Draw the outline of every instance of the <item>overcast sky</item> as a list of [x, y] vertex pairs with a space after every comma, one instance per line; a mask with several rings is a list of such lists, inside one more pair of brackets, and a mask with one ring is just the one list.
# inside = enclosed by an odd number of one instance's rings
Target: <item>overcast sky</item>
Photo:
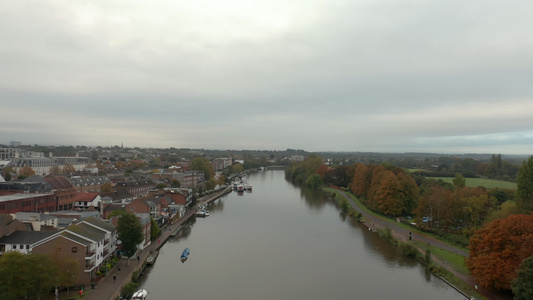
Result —
[[254, 0], [136, 1], [94, 0], [90, 1], [4, 0], [0, 4], [0, 143], [19, 141], [24, 144], [110, 146], [141, 147], [272, 150], [301, 149], [312, 151], [354, 151], [533, 154], [533, 1], [375, 0]]

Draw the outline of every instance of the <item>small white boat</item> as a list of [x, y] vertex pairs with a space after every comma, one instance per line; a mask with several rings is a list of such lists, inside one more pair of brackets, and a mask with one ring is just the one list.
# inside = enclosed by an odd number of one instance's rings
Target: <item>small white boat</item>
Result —
[[146, 290], [142, 289], [137, 291], [133, 294], [131, 300], [146, 300], [146, 299], [148, 292]]

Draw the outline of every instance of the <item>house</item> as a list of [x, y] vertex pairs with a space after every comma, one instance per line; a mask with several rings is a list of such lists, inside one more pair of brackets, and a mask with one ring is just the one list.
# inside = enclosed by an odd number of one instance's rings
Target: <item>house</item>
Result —
[[14, 219], [12, 215], [6, 214], [0, 214], [0, 238], [4, 236], [7, 236], [11, 234], [16, 231], [20, 231], [29, 230], [28, 225]]
[[11, 252], [15, 251], [24, 254], [30, 254], [35, 246], [37, 244], [43, 240], [57, 233], [56, 231], [16, 231], [11, 234], [7, 236], [0, 238], [0, 253], [4, 253]]
[[35, 213], [31, 212], [19, 212], [12, 215], [14, 219], [26, 224], [30, 225], [33, 231], [57, 231], [58, 225], [58, 217], [46, 214]]
[[150, 196], [146, 196], [144, 197], [138, 198], [134, 200], [130, 203], [126, 205], [126, 211], [134, 213], [149, 213], [151, 217], [152, 217], [157, 221], [161, 216], [161, 201], [156, 198], [158, 197]]
[[117, 245], [117, 234], [114, 226], [101, 220], [94, 218], [88, 218], [83, 221], [68, 227], [64, 230], [34, 245], [32, 253], [41, 253], [50, 255], [54, 260], [63, 260], [68, 259], [76, 262], [77, 266], [76, 275], [76, 284], [83, 284], [88, 285], [96, 278], [97, 273], [101, 266], [106, 264], [115, 253]]
[[102, 202], [101, 197], [99, 193], [78, 193], [75, 198], [74, 207], [77, 209], [86, 210], [91, 208], [96, 209], [100, 209], [100, 206]]

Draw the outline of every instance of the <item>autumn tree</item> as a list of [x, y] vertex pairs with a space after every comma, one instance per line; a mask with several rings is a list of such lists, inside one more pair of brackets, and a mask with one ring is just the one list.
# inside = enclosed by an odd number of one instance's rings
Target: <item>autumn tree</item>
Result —
[[517, 179], [517, 192], [519, 203], [518, 201], [519, 206], [527, 210], [533, 209], [533, 155], [528, 160], [523, 162], [522, 166], [520, 167]]
[[50, 174], [55, 175], [61, 174], [62, 172], [61, 168], [59, 166], [55, 165], [56, 166], [52, 166], [49, 171]]
[[512, 215], [504, 219], [495, 220], [477, 231], [471, 236], [469, 249], [471, 253], [465, 262], [472, 275], [480, 285], [485, 288], [494, 288], [498, 290], [511, 290], [511, 281], [518, 276], [516, 272], [520, 264], [524, 259], [533, 255], [533, 215], [520, 215]]
[[66, 164], [63, 168], [63, 173], [68, 174], [74, 173], [76, 171], [74, 166], [71, 164]]
[[533, 256], [530, 256], [521, 263], [517, 272], [517, 277], [511, 281], [511, 285], [514, 296], [514, 300], [528, 300], [533, 299]]
[[104, 193], [108, 192], [112, 192], [112, 186], [111, 182], [105, 182], [105, 183], [101, 185], [101, 188], [100, 192]]
[[32, 168], [28, 166], [25, 166], [21, 168], [19, 172], [19, 178], [21, 177], [26, 178], [35, 174], [35, 172]]

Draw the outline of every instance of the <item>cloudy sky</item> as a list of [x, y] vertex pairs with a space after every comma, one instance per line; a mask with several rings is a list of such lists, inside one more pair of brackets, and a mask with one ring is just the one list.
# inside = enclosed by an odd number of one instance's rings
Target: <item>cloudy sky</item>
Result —
[[0, 144], [20, 140], [23, 144], [109, 146], [170, 147], [182, 148], [283, 150], [289, 148], [313, 151], [354, 151], [533, 154], [533, 1], [377, 0], [264, 0], [127, 1], [105, 0], [99, 1], [5, 0], [0, 2]]

